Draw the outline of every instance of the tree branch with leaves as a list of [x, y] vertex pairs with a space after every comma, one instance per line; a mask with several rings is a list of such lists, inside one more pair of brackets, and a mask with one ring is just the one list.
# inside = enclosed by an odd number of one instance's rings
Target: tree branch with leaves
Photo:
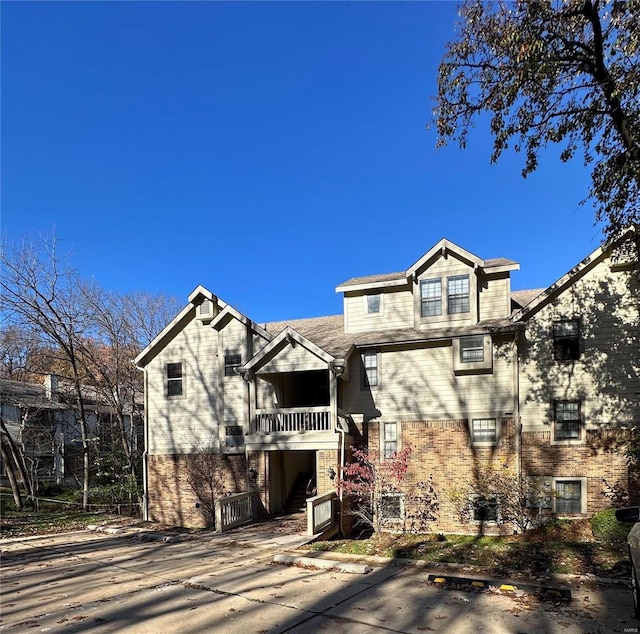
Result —
[[497, 1], [467, 0], [461, 7], [458, 37], [448, 44], [440, 66], [434, 120], [438, 133], [438, 147], [453, 141], [465, 149], [473, 125], [482, 113], [487, 113], [494, 142], [490, 160], [495, 163], [508, 148], [525, 154], [522, 176], [526, 177], [538, 168], [540, 150], [549, 144], [562, 143], [561, 161], [567, 162], [581, 149], [585, 166], [590, 165], [592, 181], [588, 196], [594, 207], [596, 221], [604, 223], [605, 235], [610, 236], [629, 224], [640, 220], [640, 0]]

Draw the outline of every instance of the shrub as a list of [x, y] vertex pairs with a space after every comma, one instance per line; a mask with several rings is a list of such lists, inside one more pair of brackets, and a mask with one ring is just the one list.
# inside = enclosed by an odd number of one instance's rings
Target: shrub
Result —
[[615, 517], [615, 509], [609, 509], [594, 514], [590, 521], [593, 534], [598, 541], [609, 544], [620, 543], [624, 543], [630, 530], [630, 525], [619, 521]]

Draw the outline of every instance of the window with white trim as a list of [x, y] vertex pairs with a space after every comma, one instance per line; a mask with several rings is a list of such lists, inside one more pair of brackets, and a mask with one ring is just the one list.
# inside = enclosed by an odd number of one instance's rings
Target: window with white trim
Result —
[[228, 354], [224, 356], [224, 376], [228, 377], [231, 376], [237, 376], [235, 369], [241, 366], [242, 362], [241, 355], [233, 353], [235, 354]]
[[559, 400], [554, 402], [554, 439], [557, 441], [581, 440], [581, 429], [582, 425], [581, 418], [581, 402], [578, 400], [573, 401], [565, 400]]
[[421, 317], [425, 317], [438, 316], [442, 314], [442, 283], [441, 278], [434, 278], [420, 281], [420, 285]]
[[448, 314], [453, 314], [466, 313], [470, 311], [470, 297], [469, 274], [459, 275], [447, 277], [447, 306]]
[[472, 443], [477, 444], [495, 444], [498, 439], [498, 427], [496, 418], [475, 418], [477, 419], [472, 419], [471, 430]]
[[562, 515], [578, 514], [583, 512], [583, 497], [582, 482], [579, 478], [574, 480], [568, 479], [555, 479], [555, 514]]
[[166, 391], [166, 396], [169, 397], [183, 396], [183, 366], [182, 362], [175, 362], [173, 363], [167, 363], [165, 369]]
[[567, 361], [580, 359], [580, 320], [576, 318], [572, 319], [566, 319], [558, 320], [553, 323], [553, 343], [554, 359], [558, 361]]
[[380, 294], [370, 294], [365, 296], [366, 302], [366, 310], [367, 314], [376, 314], [380, 313], [381, 307], [381, 298]]
[[376, 350], [369, 350], [363, 352], [361, 356], [362, 370], [363, 388], [377, 387], [379, 383], [378, 366], [378, 354]]
[[242, 426], [232, 425], [228, 426], [225, 426], [225, 447], [232, 449], [240, 449], [244, 447], [244, 439]]
[[389, 459], [398, 451], [398, 426], [396, 422], [385, 422], [383, 425], [383, 456], [385, 459]]
[[472, 363], [484, 361], [484, 336], [471, 336], [461, 338], [460, 343], [460, 363]]
[[453, 357], [453, 367], [455, 372], [460, 374], [482, 372], [491, 372], [493, 367], [493, 348], [491, 335], [474, 335], [454, 338], [452, 341]]

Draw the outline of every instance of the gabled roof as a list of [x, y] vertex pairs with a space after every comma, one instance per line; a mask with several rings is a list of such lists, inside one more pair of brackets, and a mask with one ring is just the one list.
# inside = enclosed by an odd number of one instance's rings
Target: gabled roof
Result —
[[258, 334], [269, 341], [273, 338], [272, 334], [251, 320], [245, 315], [230, 305], [228, 303], [223, 310], [211, 321], [210, 326], [217, 330], [219, 330], [226, 326], [231, 319], [235, 319], [246, 326], [250, 327]]
[[227, 304], [205, 288], [199, 284], [189, 296], [189, 302], [176, 316], [140, 353], [134, 360], [135, 366], [142, 367], [148, 363], [150, 359], [158, 353], [171, 339], [174, 332], [183, 327], [187, 321], [195, 315], [195, 306], [201, 303], [202, 300], [208, 299], [217, 303], [219, 307], [224, 308]]
[[443, 238], [437, 243], [426, 253], [409, 268], [406, 272], [406, 277], [411, 278], [431, 260], [436, 258], [440, 254], [444, 256], [448, 253], [454, 254], [460, 259], [466, 262], [473, 267], [481, 267], [485, 264], [482, 259], [452, 242]]
[[540, 310], [562, 292], [572, 285], [597, 264], [616, 247], [638, 233], [637, 225], [631, 225], [616, 236], [600, 246], [550, 286], [539, 294], [522, 308], [513, 313], [511, 319], [515, 321], [528, 319]]
[[482, 259], [452, 242], [443, 238], [410, 267], [406, 271], [352, 278], [341, 284], [336, 288], [336, 292], [341, 292], [380, 289], [405, 285], [431, 260], [442, 254], [452, 254], [475, 268], [480, 267], [488, 273], [498, 273], [519, 269], [519, 264], [512, 260], [505, 258]]
[[281, 350], [290, 345], [299, 345], [307, 350], [323, 361], [329, 364], [336, 359], [311, 341], [289, 326], [282, 330], [278, 336], [273, 339], [243, 366], [244, 370], [254, 371], [274, 358]]

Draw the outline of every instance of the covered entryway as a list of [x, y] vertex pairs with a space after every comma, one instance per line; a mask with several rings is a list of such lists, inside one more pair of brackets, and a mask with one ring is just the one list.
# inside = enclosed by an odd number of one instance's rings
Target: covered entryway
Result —
[[284, 513], [288, 514], [304, 512], [306, 498], [315, 495], [316, 452], [311, 450], [279, 450], [266, 452], [268, 456], [270, 477], [269, 488], [270, 510], [271, 514], [277, 514]]

